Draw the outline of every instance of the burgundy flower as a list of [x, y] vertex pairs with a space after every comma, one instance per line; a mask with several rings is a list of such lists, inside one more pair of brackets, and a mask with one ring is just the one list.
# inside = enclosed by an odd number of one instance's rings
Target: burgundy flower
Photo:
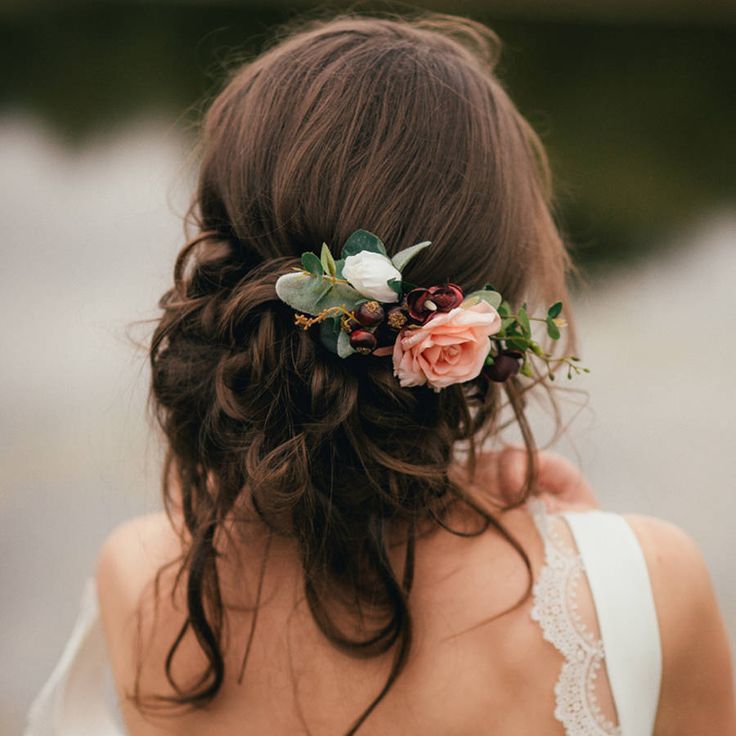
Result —
[[463, 300], [463, 293], [460, 287], [452, 283], [448, 283], [427, 288], [420, 288], [414, 289], [408, 293], [406, 298], [409, 314], [416, 322], [423, 323], [435, 312], [448, 312], [459, 305]]

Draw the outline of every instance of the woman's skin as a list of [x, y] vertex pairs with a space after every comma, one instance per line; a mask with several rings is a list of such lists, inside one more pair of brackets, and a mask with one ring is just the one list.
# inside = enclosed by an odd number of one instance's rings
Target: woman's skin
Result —
[[[441, 530], [418, 542], [412, 604], [415, 623], [415, 645], [407, 669], [358, 733], [362, 735], [511, 736], [532, 733], [561, 736], [563, 729], [554, 718], [553, 688], [563, 660], [529, 619], [530, 600], [515, 608], [529, 584], [527, 571], [515, 550], [494, 530], [469, 540]], [[318, 631], [304, 605], [294, 608], [301, 589], [301, 571], [292, 546], [285, 540], [272, 545], [256, 639], [243, 686], [228, 674], [221, 695], [211, 707], [188, 715], [145, 720], [129, 703], [122, 706], [130, 734], [137, 736], [263, 733], [277, 735], [305, 733], [297, 716], [297, 703], [315, 735], [343, 733], [384, 683], [389, 659], [356, 660], [336, 652]], [[736, 735], [736, 719], [728, 638], [704, 561], [694, 542], [676, 526], [648, 516], [625, 515], [641, 543], [649, 569], [659, 621], [663, 654], [663, 677], [655, 736]], [[157, 567], [178, 555], [179, 540], [165, 514], [153, 514], [127, 522], [113, 532], [100, 553], [97, 575], [102, 621], [119, 694], [132, 689], [138, 655], [136, 612], [139, 599], [148, 594]], [[237, 672], [252, 614], [236, 609], [253, 601], [262, 546], [257, 541], [238, 553], [241, 568], [223, 568], [222, 583], [230, 630], [224, 647], [227, 673]], [[552, 452], [538, 452], [538, 486], [547, 506], [560, 510], [594, 508], [595, 494], [575, 464]], [[469, 492], [483, 492], [490, 506], [500, 506], [519, 491], [524, 481], [526, 454], [520, 446], [483, 455], [474, 481], [466, 486]], [[169, 692], [161, 665], [185, 612], [184, 598], [164, 596], [157, 625], [144, 624], [145, 653], [141, 678], [144, 691]], [[520, 507], [497, 515], [528, 553], [535, 577], [544, 559], [542, 544], [527, 511]], [[197, 676], [203, 661], [194, 642], [185, 640], [174, 671], [183, 678]], [[402, 549], [390, 552], [400, 570]], [[453, 470], [457, 482], [466, 482], [461, 471]], [[295, 678], [299, 683], [298, 699], [293, 695]]]

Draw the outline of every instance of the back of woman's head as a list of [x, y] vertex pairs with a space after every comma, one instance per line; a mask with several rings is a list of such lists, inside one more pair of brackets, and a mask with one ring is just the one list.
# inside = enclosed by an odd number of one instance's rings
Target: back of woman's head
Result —
[[[519, 379], [497, 385], [485, 376], [435, 392], [426, 387], [400, 388], [388, 358], [355, 355], [343, 360], [323, 347], [312, 333], [294, 327], [293, 311], [276, 297], [274, 281], [298, 262], [299, 255], [326, 242], [337, 249], [354, 230], [364, 228], [380, 236], [390, 255], [422, 239], [434, 242], [406, 267], [405, 279], [418, 285], [453, 281], [469, 292], [491, 282], [512, 305], [564, 299], [569, 259], [549, 212], [547, 162], [537, 138], [510, 100], [492, 71], [499, 51], [495, 34], [476, 22], [447, 16], [425, 15], [413, 20], [350, 16], [308, 23], [249, 63], [237, 69], [209, 108], [202, 128], [200, 178], [190, 217], [197, 230], [177, 259], [174, 286], [162, 298], [163, 313], [152, 344], [153, 398], [170, 447], [166, 492], [171, 478], [180, 496], [190, 540], [181, 566], [188, 590], [189, 622], [211, 666], [200, 682], [177, 700], [189, 704], [215, 697], [225, 673], [220, 648], [223, 615], [215, 561], [218, 535], [227, 522], [257, 517], [273, 533], [294, 538], [300, 554], [310, 609], [326, 636], [344, 650], [366, 657], [395, 648], [395, 667], [388, 685], [402, 669], [412, 638], [408, 606], [414, 538], [421, 525], [439, 524], [458, 501], [476, 509], [486, 526], [493, 522], [448, 475], [457, 443], [469, 444], [471, 461], [479, 440], [496, 432], [503, 389], [516, 414], [531, 452], [532, 439], [524, 420]], [[340, 628], [332, 611], [339, 600], [369, 605], [380, 623], [357, 637]], [[387, 560], [388, 528], [407, 530], [407, 564], [401, 581]]]

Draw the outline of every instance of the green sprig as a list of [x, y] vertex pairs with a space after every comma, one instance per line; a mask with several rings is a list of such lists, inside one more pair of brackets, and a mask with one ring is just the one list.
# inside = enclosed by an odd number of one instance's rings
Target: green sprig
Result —
[[[504, 350], [514, 350], [523, 354], [523, 359], [520, 374], [533, 378], [531, 359], [532, 355], [540, 359], [545, 363], [549, 380], [555, 380], [553, 365], [558, 364], [567, 365], [567, 376], [570, 380], [574, 374], [590, 373], [590, 369], [578, 365], [580, 358], [576, 356], [565, 356], [557, 359], [550, 353], [546, 352], [537, 341], [533, 339], [531, 322], [545, 323], [547, 335], [555, 341], [561, 337], [560, 327], [566, 324], [560, 317], [563, 307], [562, 302], [556, 302], [548, 308], [544, 317], [529, 316], [528, 305], [524, 302], [516, 313], [505, 299], [498, 305], [497, 310], [501, 318], [501, 329], [489, 338], [496, 346], [496, 356]], [[494, 355], [490, 352], [486, 365], [493, 365]], [[487, 284], [486, 289], [492, 289], [491, 285]]]

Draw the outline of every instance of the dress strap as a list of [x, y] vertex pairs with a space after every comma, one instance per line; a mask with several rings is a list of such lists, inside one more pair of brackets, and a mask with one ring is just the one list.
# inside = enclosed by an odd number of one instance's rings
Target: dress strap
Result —
[[622, 736], [651, 736], [656, 718], [660, 690], [662, 658], [659, 628], [647, 565], [640, 544], [628, 522], [618, 514], [596, 510], [581, 512], [565, 512], [561, 514], [568, 523], [584, 565], [595, 607], [606, 655], [606, 666]]

